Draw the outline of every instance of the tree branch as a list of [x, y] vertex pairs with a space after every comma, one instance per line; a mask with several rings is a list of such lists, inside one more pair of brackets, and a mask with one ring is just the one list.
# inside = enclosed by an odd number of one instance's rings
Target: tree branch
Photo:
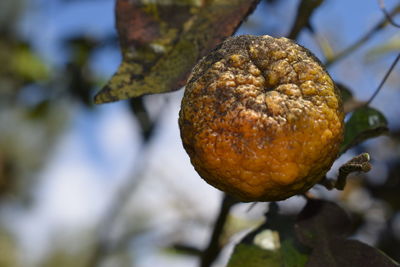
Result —
[[[324, 64], [327, 68], [347, 56], [365, 43], [374, 35], [386, 26], [388, 21], [387, 16], [385, 16], [382, 20], [375, 25], [372, 29], [365, 34], [359, 39], [347, 48], [343, 50], [344, 51], [338, 53], [332, 58], [326, 60]], [[391, 17], [399, 12], [400, 12], [400, 4], [399, 4], [388, 13], [389, 17]]]
[[384, 0], [379, 0], [379, 4], [382, 11], [385, 15], [387, 20], [389, 21], [389, 23], [398, 28], [400, 28], [400, 24], [396, 23], [393, 19], [391, 14], [386, 10]]
[[297, 11], [296, 17], [292, 27], [289, 34], [288, 33], [288, 38], [294, 40], [296, 39], [303, 28], [307, 27], [311, 30], [311, 25], [310, 20], [313, 13], [316, 9], [317, 8], [322, 4], [323, 0], [302, 0], [299, 5]]
[[209, 267], [214, 261], [218, 256], [222, 248], [220, 242], [220, 238], [230, 210], [231, 208], [237, 201], [232, 198], [226, 194], [224, 195], [219, 213], [216, 222], [214, 223], [214, 227], [209, 243], [207, 247], [203, 252], [201, 256], [200, 263], [200, 267]]

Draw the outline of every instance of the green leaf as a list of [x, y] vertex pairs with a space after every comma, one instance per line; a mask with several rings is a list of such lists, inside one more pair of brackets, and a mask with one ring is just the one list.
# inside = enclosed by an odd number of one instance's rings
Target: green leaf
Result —
[[123, 60], [117, 72], [107, 84], [95, 97], [95, 104], [103, 103], [136, 97], [147, 94], [164, 93], [179, 89], [185, 84], [191, 69], [200, 58], [207, 54], [235, 31], [242, 21], [255, 7], [259, 0], [212, 0], [208, 1], [188, 0], [170, 0], [138, 1], [118, 0], [116, 8], [117, 26], [123, 56]]
[[275, 251], [262, 249], [261, 247], [255, 245], [247, 244], [238, 244], [235, 248], [231, 258], [227, 266], [228, 267], [241, 267], [245, 266], [250, 267], [263, 267], [267, 266], [272, 267], [281, 267], [281, 257], [280, 253]]
[[266, 222], [258, 228], [247, 235], [243, 239], [235, 248], [227, 267], [239, 267], [246, 266], [255, 267], [264, 266], [295, 267], [304, 267], [308, 259], [308, 255], [304, 252], [304, 248], [294, 239], [294, 222], [295, 218], [292, 216], [278, 214], [278, 208], [275, 203], [271, 203], [270, 208], [266, 216]]
[[289, 267], [299, 267], [303, 266], [307, 263], [308, 259], [309, 256], [303, 252], [299, 250], [298, 246], [295, 246], [293, 241], [291, 240], [285, 240], [282, 242], [281, 253], [283, 260], [284, 265], [282, 266]]
[[300, 267], [305, 266], [308, 259], [307, 255], [299, 252], [298, 248], [294, 246], [290, 240], [286, 240], [282, 243], [280, 248], [276, 250], [272, 250], [263, 248], [256, 244], [251, 244], [241, 243], [236, 246], [233, 253], [231, 258], [227, 266], [230, 267], [266, 267], [264, 266], [273, 267]]
[[342, 144], [341, 149], [341, 153], [344, 153], [347, 149], [360, 143], [368, 139], [376, 137], [388, 132], [387, 121], [383, 114], [377, 110], [368, 106], [364, 106], [355, 110], [347, 122], [345, 126], [344, 142]]

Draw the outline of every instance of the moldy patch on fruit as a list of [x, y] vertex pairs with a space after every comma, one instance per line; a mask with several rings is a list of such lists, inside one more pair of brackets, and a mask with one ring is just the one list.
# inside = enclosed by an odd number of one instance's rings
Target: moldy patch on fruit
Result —
[[179, 116], [179, 123], [183, 144], [196, 170], [205, 181], [242, 201], [271, 201], [282, 200], [299, 193], [303, 193], [323, 178], [337, 156], [343, 133], [343, 112], [340, 96], [332, 80], [320, 63], [308, 50], [285, 38], [278, 39], [268, 36], [255, 36], [245, 35], [229, 38], [194, 67], [185, 91]]

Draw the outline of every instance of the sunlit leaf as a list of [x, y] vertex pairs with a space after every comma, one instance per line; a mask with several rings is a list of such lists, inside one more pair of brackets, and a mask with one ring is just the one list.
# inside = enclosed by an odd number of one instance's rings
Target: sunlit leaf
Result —
[[253, 267], [263, 267], [267, 266], [274, 267], [281, 267], [281, 256], [279, 252], [268, 250], [263, 249], [259, 246], [248, 244], [238, 244], [235, 249], [231, 258], [227, 266], [230, 267], [240, 267], [244, 266]]
[[197, 61], [233, 33], [242, 21], [255, 7], [259, 0], [172, 0], [168, 1], [162, 0], [149, 1], [133, 0], [118, 0], [116, 8], [117, 26], [123, 57], [123, 61], [116, 73], [95, 98], [95, 103], [104, 103], [150, 94], [169, 92], [181, 88], [185, 83], [191, 69]]
[[386, 119], [382, 113], [375, 109], [370, 107], [365, 106], [355, 110], [347, 122], [345, 126], [345, 130], [344, 141], [341, 148], [342, 153], [349, 148], [358, 144], [368, 139], [382, 135], [388, 131], [387, 123]]

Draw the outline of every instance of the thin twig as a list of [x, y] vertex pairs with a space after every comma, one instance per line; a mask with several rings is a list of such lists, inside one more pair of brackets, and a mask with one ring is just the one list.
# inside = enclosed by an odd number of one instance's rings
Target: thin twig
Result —
[[312, 29], [310, 22], [313, 12], [321, 5], [323, 1], [321, 0], [302, 0], [299, 5], [297, 11], [296, 17], [287, 38], [295, 40], [296, 39], [303, 28], [307, 27], [310, 29]]
[[259, 202], [254, 202], [252, 203], [251, 203], [247, 210], [246, 211], [246, 212], [250, 212], [252, 208], [253, 209]]
[[343, 190], [346, 184], [348, 175], [354, 172], [368, 172], [371, 170], [370, 157], [368, 153], [363, 153], [357, 156], [356, 156], [344, 164], [339, 168], [339, 172], [338, 176], [336, 180], [330, 179], [325, 176], [323, 180], [318, 183], [322, 185], [329, 190], [335, 189], [339, 190]]
[[222, 248], [220, 241], [220, 237], [223, 231], [223, 228], [225, 224], [230, 210], [233, 205], [238, 202], [228, 195], [224, 194], [220, 210], [216, 221], [214, 224], [214, 228], [212, 233], [211, 238], [207, 247], [204, 251], [201, 256], [200, 263], [200, 267], [209, 267], [214, 261], [218, 256]]
[[[370, 98], [365, 104], [366, 106], [370, 104], [374, 99], [380, 91], [388, 78], [400, 59], [400, 52], [395, 59], [386, 73], [384, 77], [379, 85], [373, 94]], [[379, 0], [379, 4], [382, 11], [385, 15], [386, 18], [389, 23], [396, 27], [400, 28], [400, 24], [398, 24], [395, 22], [394, 21], [391, 14], [386, 10], [384, 0]]]
[[400, 28], [400, 24], [396, 23], [393, 19], [391, 14], [386, 10], [384, 0], [378, 0], [379, 2], [380, 7], [383, 13], [385, 14], [386, 18], [389, 22], [391, 24], [396, 27]]
[[196, 247], [190, 245], [182, 244], [174, 244], [172, 247], [172, 248], [180, 253], [187, 254], [185, 255], [200, 256], [202, 253], [202, 251]]
[[373, 94], [370, 98], [366, 103], [365, 105], [368, 106], [373, 100], [380, 91], [385, 83], [387, 79], [390, 75], [394, 68], [397, 64], [400, 59], [400, 52], [395, 59], [386, 73], [384, 77], [379, 85]]
[[[327, 59], [324, 64], [327, 68], [328, 67], [332, 65], [347, 56], [365, 43], [374, 35], [386, 26], [388, 21], [387, 17], [385, 16], [382, 20], [375, 25], [372, 29], [365, 34], [359, 39], [347, 48], [345, 49], [341, 52], [337, 53], [333, 58]], [[399, 12], [400, 12], [400, 4], [399, 4], [388, 13], [389, 17], [391, 17]]]

